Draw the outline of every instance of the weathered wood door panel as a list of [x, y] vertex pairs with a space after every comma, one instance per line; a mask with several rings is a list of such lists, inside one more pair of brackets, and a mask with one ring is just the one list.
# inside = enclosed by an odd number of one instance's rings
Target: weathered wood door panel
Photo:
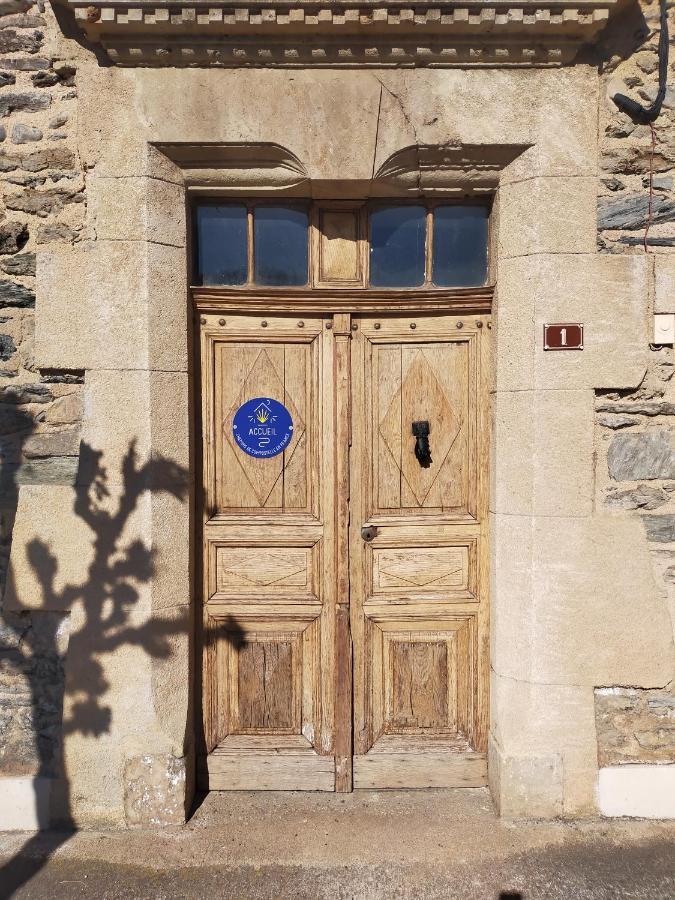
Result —
[[[474, 785], [485, 784], [488, 668], [487, 577], [487, 347], [485, 319], [445, 316], [360, 318], [352, 345], [351, 531], [350, 536], [352, 638], [354, 646], [354, 787], [370, 788]], [[413, 423], [428, 423], [430, 461], [416, 455]]]
[[[321, 318], [304, 318], [300, 329], [297, 317], [269, 318], [230, 315], [201, 317], [202, 417], [204, 455], [203, 552], [203, 705], [205, 757], [201, 762], [201, 783], [212, 788], [244, 789], [248, 788], [334, 790], [333, 699], [335, 593], [333, 521], [333, 340]], [[279, 455], [263, 459], [247, 455], [238, 447], [233, 434], [233, 415], [246, 400], [266, 396], [283, 403], [292, 415], [294, 434], [287, 448]]]
[[[203, 467], [203, 691], [204, 751], [200, 766], [202, 786], [214, 789], [276, 789], [347, 790], [354, 787], [375, 788], [485, 784], [488, 663], [487, 545], [488, 341], [485, 316], [314, 316], [204, 315], [201, 320]], [[282, 402], [293, 416], [294, 437], [284, 452], [267, 460], [246, 456], [232, 436], [233, 413], [248, 399], [268, 396]], [[412, 423], [427, 422], [431, 461], [416, 453]]]

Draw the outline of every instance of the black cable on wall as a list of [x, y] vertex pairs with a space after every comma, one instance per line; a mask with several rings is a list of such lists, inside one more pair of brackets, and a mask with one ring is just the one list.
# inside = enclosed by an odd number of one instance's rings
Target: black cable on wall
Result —
[[666, 92], [667, 84], [669, 45], [667, 0], [660, 0], [660, 31], [658, 48], [659, 70], [659, 86], [657, 95], [653, 104], [649, 107], [645, 107], [633, 99], [621, 93], [615, 94], [612, 99], [617, 106], [639, 124], [649, 124], [654, 122], [659, 115]]

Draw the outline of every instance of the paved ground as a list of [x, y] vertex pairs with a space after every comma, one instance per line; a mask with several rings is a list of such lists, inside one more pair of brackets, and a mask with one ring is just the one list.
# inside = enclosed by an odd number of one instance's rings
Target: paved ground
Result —
[[0, 898], [146, 898], [293, 898], [299, 900], [387, 900], [391, 898], [529, 900], [645, 898], [649, 900], [675, 899], [675, 824], [635, 821], [580, 823], [506, 823], [496, 818], [486, 790], [361, 793], [339, 796], [312, 794], [211, 794], [186, 827], [155, 832], [82, 832], [65, 839], [56, 835], [0, 834]]

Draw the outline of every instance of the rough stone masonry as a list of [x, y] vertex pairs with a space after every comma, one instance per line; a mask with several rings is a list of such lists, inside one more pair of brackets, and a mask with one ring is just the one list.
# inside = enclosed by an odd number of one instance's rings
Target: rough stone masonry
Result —
[[[606, 54], [600, 64], [605, 91], [599, 118], [601, 141], [598, 210], [598, 249], [600, 253], [643, 254], [649, 207], [650, 181], [652, 192], [652, 215], [646, 239], [654, 277], [653, 311], [671, 311], [675, 289], [675, 90], [669, 85], [661, 113], [654, 126], [654, 149], [650, 126], [635, 124], [614, 105], [610, 98], [619, 91], [648, 105], [655, 99], [658, 82], [658, 55], [659, 3], [641, 3], [644, 22], [629, 12], [612, 26], [621, 30], [632, 51], [626, 58]], [[672, 347], [653, 347], [647, 374], [636, 391], [598, 391], [596, 399], [597, 453], [596, 467], [597, 503], [611, 510], [630, 511], [641, 518], [649, 541], [657, 581], [667, 595], [674, 624], [675, 617], [675, 389]], [[632, 689], [630, 685], [599, 688], [596, 693], [599, 765], [635, 762], [675, 762], [675, 685], [671, 683], [653, 691]], [[672, 53], [675, 11], [669, 13], [671, 43], [670, 80], [675, 69]]]
[[[85, 178], [76, 150], [77, 106], [76, 71], [72, 62], [52, 55], [50, 33], [57, 27], [51, 5], [20, 0], [0, 2], [0, 168], [2, 183], [0, 224], [0, 582], [4, 588], [19, 484], [37, 483], [69, 484], [74, 480], [77, 465], [82, 404], [82, 373], [38, 371], [33, 358], [36, 254], [45, 244], [79, 242], [85, 227]], [[0, 609], [0, 771], [4, 774], [55, 774], [58, 767], [67, 627], [59, 613], [3, 614]]]

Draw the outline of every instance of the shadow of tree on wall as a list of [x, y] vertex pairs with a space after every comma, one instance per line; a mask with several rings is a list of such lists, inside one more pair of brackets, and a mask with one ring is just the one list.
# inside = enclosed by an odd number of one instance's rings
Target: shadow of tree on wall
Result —
[[[11, 860], [0, 868], [0, 897], [9, 897], [36, 874], [75, 829], [68, 779], [63, 762], [62, 738], [54, 739], [54, 726], [62, 725], [60, 736], [75, 734], [99, 736], [111, 731], [113, 713], [105, 698], [110, 686], [101, 660], [124, 646], [136, 646], [155, 659], [171, 656], [171, 636], [184, 630], [184, 625], [155, 616], [139, 624], [134, 623], [134, 608], [140, 597], [139, 587], [152, 581], [156, 565], [155, 552], [140, 539], [124, 536], [142, 497], [148, 493], [165, 493], [187, 503], [188, 493], [188, 471], [167, 458], [155, 457], [141, 464], [135, 443], [130, 444], [122, 461], [119, 481], [112, 486], [102, 460], [103, 454], [84, 443], [80, 447], [77, 484], [74, 490], [74, 512], [91, 530], [92, 559], [82, 582], [58, 586], [59, 563], [51, 548], [41, 540], [32, 540], [27, 547], [27, 559], [41, 586], [41, 606], [33, 613], [4, 613], [4, 628], [15, 632], [14, 652], [24, 664], [31, 695], [32, 723], [38, 763], [35, 779], [49, 779], [59, 793], [52, 800], [52, 817], [61, 829], [48, 835], [34, 834]], [[63, 620], [70, 613], [67, 678], [58, 686], [50, 684], [43, 671], [48, 659], [63, 659]], [[43, 619], [39, 627], [25, 627], [28, 616]]]

